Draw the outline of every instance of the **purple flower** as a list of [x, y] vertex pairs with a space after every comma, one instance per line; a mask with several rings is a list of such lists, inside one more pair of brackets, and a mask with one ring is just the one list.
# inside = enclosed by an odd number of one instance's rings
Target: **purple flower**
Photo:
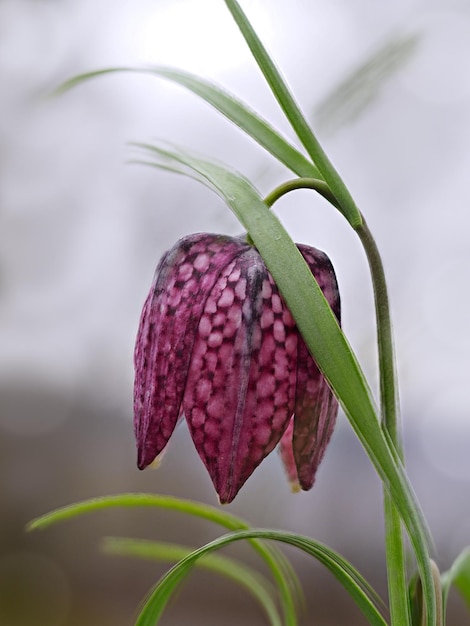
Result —
[[[163, 451], [179, 419], [184, 415], [196, 448], [209, 473], [222, 503], [231, 502], [247, 479], [266, 456], [280, 443], [280, 452], [292, 485], [307, 490], [313, 485], [315, 474], [333, 430], [337, 412], [337, 401], [309, 353], [293, 319], [259, 253], [244, 239], [212, 234], [195, 234], [182, 239], [161, 259], [141, 316], [135, 351], [134, 419], [138, 451], [138, 467], [143, 470]], [[311, 247], [299, 245], [300, 250], [338, 319], [341, 314], [336, 279], [330, 262], [324, 253]]]

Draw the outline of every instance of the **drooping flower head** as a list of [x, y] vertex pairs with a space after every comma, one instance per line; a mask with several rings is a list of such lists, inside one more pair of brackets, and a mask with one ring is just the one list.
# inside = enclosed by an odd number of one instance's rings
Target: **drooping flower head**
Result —
[[[291, 483], [305, 490], [310, 489], [334, 427], [337, 411], [337, 402], [311, 356], [279, 291], [257, 250], [244, 239], [212, 234], [195, 234], [182, 239], [161, 259], [141, 316], [135, 351], [134, 419], [138, 451], [138, 468], [144, 469], [163, 451], [179, 419], [184, 415], [196, 448], [209, 473], [222, 503], [230, 502], [261, 461], [280, 443], [280, 451]], [[324, 253], [311, 247], [299, 245], [300, 250], [338, 319], [341, 314], [336, 280], [330, 261]]]

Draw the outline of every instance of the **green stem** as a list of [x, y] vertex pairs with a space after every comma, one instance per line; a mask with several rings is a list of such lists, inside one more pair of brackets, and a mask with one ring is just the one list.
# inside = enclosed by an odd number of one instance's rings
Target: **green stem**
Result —
[[[383, 265], [377, 246], [364, 219], [362, 224], [356, 230], [365, 250], [369, 264], [373, 285], [377, 323], [378, 353], [380, 377], [380, 389], [382, 426], [401, 459], [403, 455], [399, 419], [397, 382], [389, 301]], [[401, 626], [409, 626], [411, 622], [407, 598], [407, 588], [405, 554], [403, 542], [402, 524], [396, 508], [389, 494], [384, 490], [385, 541], [391, 620], [392, 625]]]
[[356, 230], [365, 250], [369, 264], [373, 285], [377, 323], [378, 352], [380, 376], [380, 391], [382, 424], [402, 459], [401, 438], [399, 425], [398, 402], [398, 391], [397, 384], [391, 320], [388, 294], [384, 270], [380, 254], [375, 241], [366, 223], [363, 218], [363, 223]]
[[264, 200], [268, 207], [272, 207], [272, 205], [284, 195], [294, 190], [301, 189], [311, 189], [316, 191], [337, 208], [340, 210], [339, 204], [327, 183], [324, 181], [314, 178], [300, 177], [288, 181], [280, 185], [271, 192]]

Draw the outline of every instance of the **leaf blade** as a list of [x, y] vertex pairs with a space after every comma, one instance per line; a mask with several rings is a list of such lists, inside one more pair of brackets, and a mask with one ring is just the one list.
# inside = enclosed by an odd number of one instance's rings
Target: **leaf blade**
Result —
[[468, 609], [470, 610], [470, 547], [466, 547], [461, 553], [454, 562], [449, 570], [442, 575], [442, 588], [444, 611], [446, 606], [451, 586], [454, 586], [459, 592], [466, 604]]
[[[221, 575], [234, 582], [246, 590], [260, 605], [272, 626], [282, 626], [276, 605], [273, 599], [273, 589], [266, 578], [252, 568], [234, 559], [219, 555], [209, 554], [193, 563], [196, 567], [200, 567]], [[108, 537], [105, 541], [103, 547], [106, 553], [122, 556], [129, 556], [171, 563], [182, 560], [194, 551], [195, 548], [162, 542], [122, 538]]]
[[[95, 498], [63, 507], [32, 520], [27, 526], [28, 531], [44, 529], [55, 523], [69, 520], [81, 515], [114, 508], [135, 508], [139, 507], [167, 509], [181, 512], [201, 518], [219, 525], [229, 530], [249, 529], [249, 525], [242, 519], [217, 508], [194, 501], [163, 495], [139, 493], [128, 493], [115, 496], [110, 496]], [[299, 587], [297, 578], [286, 558], [281, 552], [254, 540], [252, 546], [264, 560], [270, 569], [273, 577], [279, 589], [281, 603], [287, 626], [296, 626], [296, 609], [299, 593]]]
[[327, 567], [352, 597], [372, 626], [388, 626], [378, 608], [376, 594], [364, 578], [343, 557], [326, 546], [307, 537], [303, 537], [295, 534], [278, 531], [251, 529], [247, 531], [236, 531], [215, 540], [193, 552], [172, 568], [161, 580], [150, 594], [140, 614], [137, 619], [136, 626], [152, 626], [158, 623], [169, 599], [168, 588], [174, 588], [174, 580], [179, 581], [190, 566], [200, 558], [231, 543], [242, 540], [257, 538], [279, 541], [297, 547], [318, 560]]
[[60, 94], [88, 80], [104, 75], [124, 72], [128, 73], [149, 74], [171, 81], [187, 89], [213, 107], [270, 153], [274, 157], [299, 176], [304, 177], [323, 178], [318, 169], [310, 160], [288, 141], [268, 122], [237, 97], [213, 83], [188, 72], [179, 69], [161, 66], [153, 66], [146, 68], [120, 67], [99, 70], [79, 75], [66, 82], [57, 89], [56, 93]]

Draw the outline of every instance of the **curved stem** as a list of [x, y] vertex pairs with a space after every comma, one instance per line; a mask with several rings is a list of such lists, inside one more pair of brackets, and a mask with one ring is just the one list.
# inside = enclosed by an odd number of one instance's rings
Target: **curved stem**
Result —
[[[399, 423], [398, 392], [389, 301], [383, 265], [376, 243], [364, 219], [362, 225], [356, 229], [367, 256], [372, 278], [376, 311], [380, 386], [381, 414], [382, 426], [401, 459], [403, 459], [402, 443]], [[385, 544], [390, 602], [391, 624], [409, 625], [411, 621], [407, 599], [406, 565], [401, 520], [389, 494], [384, 490]]]
[[300, 177], [288, 181], [280, 185], [271, 192], [264, 200], [268, 207], [272, 207], [272, 205], [284, 195], [292, 191], [299, 189], [311, 189], [316, 191], [332, 204], [341, 212], [340, 205], [326, 182], [319, 179], [313, 178]]
[[364, 219], [363, 224], [355, 229], [362, 243], [368, 259], [373, 285], [377, 323], [378, 352], [380, 376], [380, 390], [382, 423], [401, 458], [403, 458], [401, 437], [399, 423], [398, 398], [398, 391], [389, 300], [384, 270], [380, 254], [375, 241]]

